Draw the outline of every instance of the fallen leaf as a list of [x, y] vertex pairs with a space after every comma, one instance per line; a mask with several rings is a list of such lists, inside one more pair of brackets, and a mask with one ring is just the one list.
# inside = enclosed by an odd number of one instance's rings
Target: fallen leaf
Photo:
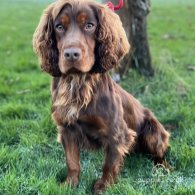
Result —
[[162, 38], [166, 40], [170, 39], [174, 39], [175, 37], [167, 33], [165, 34], [164, 34]]
[[185, 96], [187, 93], [186, 89], [185, 89], [184, 85], [180, 84], [178, 84], [177, 87], [178, 94], [181, 96]]
[[187, 70], [195, 71], [195, 66], [188, 65], [190, 66], [186, 67], [189, 69]]

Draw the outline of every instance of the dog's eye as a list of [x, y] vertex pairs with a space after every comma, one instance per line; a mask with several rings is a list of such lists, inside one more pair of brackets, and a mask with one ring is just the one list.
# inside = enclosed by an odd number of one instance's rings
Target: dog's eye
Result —
[[95, 25], [92, 23], [87, 23], [84, 28], [84, 29], [88, 31], [88, 30], [92, 30], [93, 29]]
[[63, 32], [64, 31], [64, 27], [60, 24], [56, 25], [56, 30], [60, 32]]

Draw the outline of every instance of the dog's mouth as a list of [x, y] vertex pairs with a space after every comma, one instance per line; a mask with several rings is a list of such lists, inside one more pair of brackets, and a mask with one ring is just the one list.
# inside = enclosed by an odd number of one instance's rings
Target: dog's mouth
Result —
[[64, 61], [64, 59], [62, 59], [61, 61], [60, 59], [59, 66], [60, 70], [62, 74], [71, 74], [76, 73], [74, 74], [84, 73], [88, 73], [92, 68], [94, 64], [94, 60], [88, 61], [85, 63], [83, 59], [79, 60], [81, 61], [71, 63], [71, 62]]
[[81, 74], [82, 72], [76, 68], [74, 67], [70, 68], [66, 73], [67, 74]]

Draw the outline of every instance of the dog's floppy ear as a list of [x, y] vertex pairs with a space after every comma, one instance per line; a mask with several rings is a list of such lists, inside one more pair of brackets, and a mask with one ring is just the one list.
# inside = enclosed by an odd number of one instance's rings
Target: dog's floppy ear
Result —
[[96, 46], [95, 51], [96, 59], [94, 67], [94, 71], [99, 72], [103, 72], [111, 69], [117, 66], [124, 55], [128, 53], [129, 51], [130, 46], [120, 19], [118, 15], [116, 14], [106, 6], [98, 4], [93, 6], [92, 7], [96, 13], [98, 21], [98, 25], [96, 33]]
[[61, 75], [61, 73], [58, 67], [58, 52], [57, 45], [54, 32], [53, 25], [52, 12], [54, 4], [51, 4], [44, 12], [37, 27], [33, 36], [33, 47], [35, 51], [38, 55], [40, 59], [41, 67], [42, 69], [53, 76], [57, 77]]

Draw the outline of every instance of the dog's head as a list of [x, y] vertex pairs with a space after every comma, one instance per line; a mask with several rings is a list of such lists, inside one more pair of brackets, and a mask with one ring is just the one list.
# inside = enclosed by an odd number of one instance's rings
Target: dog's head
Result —
[[89, 72], [104, 72], [109, 70], [118, 65], [119, 61], [129, 50], [129, 44], [121, 22], [118, 16], [114, 13], [105, 5], [89, 0], [58, 0], [49, 6], [44, 12], [40, 20], [40, 22], [33, 36], [33, 45], [36, 52], [39, 55], [42, 69], [53, 76], [59, 76], [62, 74], [67, 74], [70, 72], [80, 72], [84, 73]]

